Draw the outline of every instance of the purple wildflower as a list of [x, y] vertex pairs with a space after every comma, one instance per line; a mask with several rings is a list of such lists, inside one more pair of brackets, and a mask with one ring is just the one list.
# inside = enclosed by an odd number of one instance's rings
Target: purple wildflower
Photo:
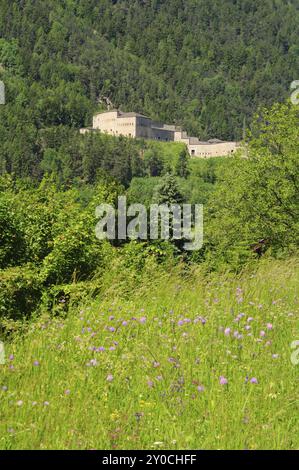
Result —
[[226, 379], [224, 376], [220, 376], [219, 381], [220, 385], [227, 385], [228, 383], [227, 377]]

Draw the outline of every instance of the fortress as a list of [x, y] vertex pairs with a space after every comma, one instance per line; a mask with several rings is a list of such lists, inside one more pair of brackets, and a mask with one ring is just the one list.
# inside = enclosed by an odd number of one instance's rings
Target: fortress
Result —
[[173, 125], [169, 125], [156, 121], [154, 121], [150, 118], [138, 113], [130, 112], [126, 113], [119, 110], [109, 110], [109, 111], [95, 114], [93, 118], [93, 124], [92, 128], [84, 128], [80, 129], [80, 133], [98, 131], [116, 136], [123, 136], [135, 138], [156, 140], [167, 142], [181, 142], [185, 143], [191, 156], [204, 158], [230, 155], [236, 151], [239, 145], [235, 142], [222, 141], [217, 139], [212, 139], [206, 142], [202, 141], [195, 137], [189, 137], [186, 132], [179, 127]]

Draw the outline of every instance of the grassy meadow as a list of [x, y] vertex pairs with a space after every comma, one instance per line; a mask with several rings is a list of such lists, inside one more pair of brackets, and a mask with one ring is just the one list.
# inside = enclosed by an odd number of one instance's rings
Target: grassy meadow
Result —
[[271, 261], [265, 259], [253, 270], [247, 270], [238, 276], [229, 274], [206, 274], [197, 267], [188, 272], [176, 267], [171, 272], [147, 270], [139, 281], [112, 268], [101, 281], [101, 294], [95, 299], [87, 299], [82, 306], [70, 308], [68, 314], [56, 316], [45, 313], [26, 322], [6, 324], [11, 333], [5, 344], [6, 363], [1, 365], [0, 394], [1, 404], [0, 449], [259, 449], [293, 449], [299, 446], [298, 413], [298, 367], [291, 363], [291, 343], [298, 338], [298, 292], [299, 272], [297, 259]]

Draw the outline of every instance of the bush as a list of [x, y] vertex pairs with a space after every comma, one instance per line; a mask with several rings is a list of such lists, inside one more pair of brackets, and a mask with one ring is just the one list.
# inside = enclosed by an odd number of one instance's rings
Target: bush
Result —
[[39, 279], [38, 273], [31, 264], [26, 266], [10, 268], [5, 270], [0, 271], [0, 317], [19, 319], [29, 315], [36, 309], [41, 298], [42, 290], [42, 285]]

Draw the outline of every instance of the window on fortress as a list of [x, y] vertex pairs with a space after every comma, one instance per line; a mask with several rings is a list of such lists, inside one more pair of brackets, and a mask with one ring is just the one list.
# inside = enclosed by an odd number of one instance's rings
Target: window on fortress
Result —
[[195, 150], [193, 150], [195, 149], [191, 150], [191, 155], [193, 155], [194, 157], [195, 153]]

